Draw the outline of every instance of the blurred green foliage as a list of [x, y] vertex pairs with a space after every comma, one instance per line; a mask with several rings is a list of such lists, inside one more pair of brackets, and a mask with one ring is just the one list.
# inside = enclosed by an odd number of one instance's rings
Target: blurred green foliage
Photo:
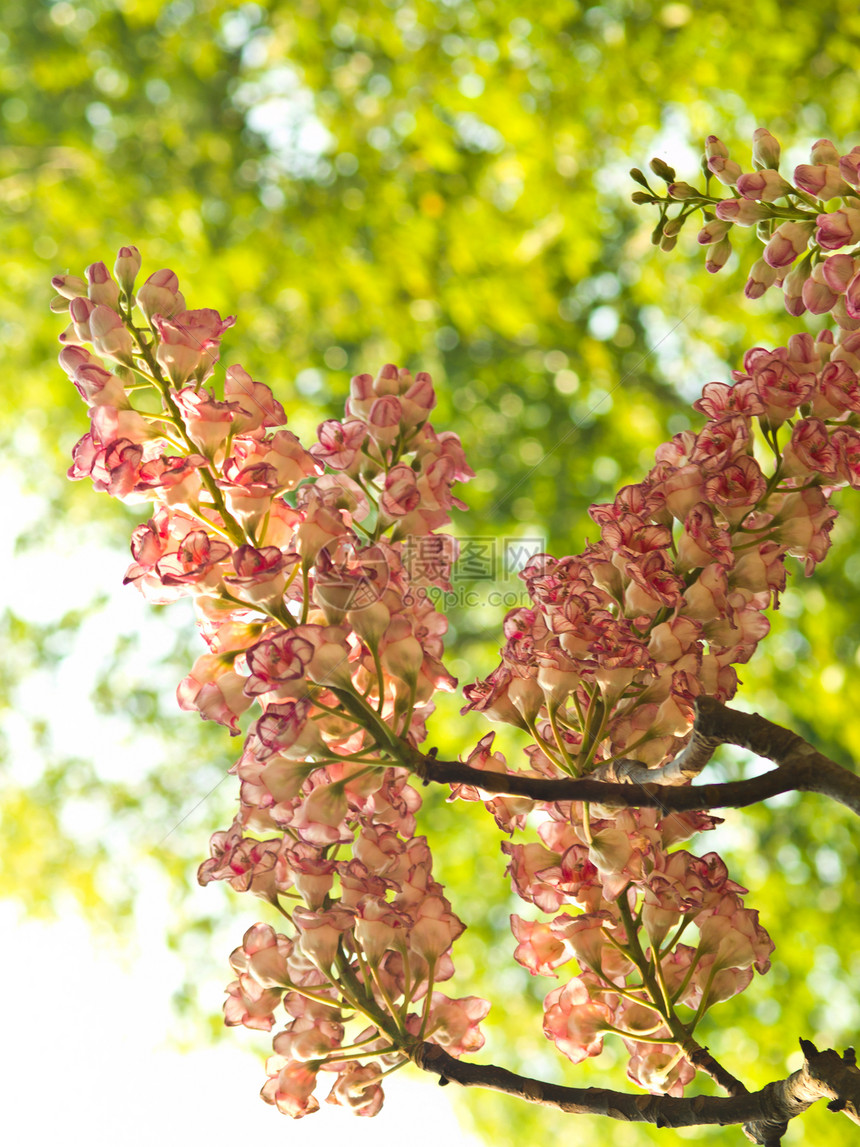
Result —
[[[6, 0], [0, 36], [0, 365], [0, 477], [17, 500], [38, 492], [19, 531], [18, 555], [47, 587], [34, 607], [11, 598], [1, 625], [0, 702], [5, 708], [2, 889], [44, 912], [70, 893], [93, 918], [123, 921], [142, 864], [167, 870], [177, 898], [175, 939], [189, 955], [188, 1002], [198, 966], [224, 960], [210, 942], [219, 917], [236, 912], [236, 937], [258, 909], [212, 891], [189, 907], [188, 890], [209, 831], [229, 821], [235, 794], [222, 780], [233, 754], [223, 735], [176, 713], [171, 693], [196, 648], [187, 612], [158, 610], [139, 641], [140, 609], [94, 599], [108, 570], [118, 583], [133, 512], [64, 479], [70, 445], [86, 430], [85, 412], [54, 361], [58, 321], [47, 313], [50, 275], [112, 256], [127, 241], [143, 249], [147, 273], [166, 264], [177, 270], [192, 304], [240, 314], [225, 355], [275, 387], [300, 435], [341, 410], [349, 375], [391, 361], [432, 370], [441, 396], [434, 425], [460, 433], [477, 474], [455, 529], [464, 537], [543, 538], [554, 553], [576, 552], [589, 534], [588, 505], [641, 476], [661, 439], [696, 422], [688, 406], [706, 380], [726, 376], [748, 345], [782, 343], [795, 328], [776, 297], [742, 305], [739, 261], [711, 279], [690, 236], [668, 257], [649, 247], [650, 218], [630, 205], [627, 170], [656, 154], [695, 176], [703, 136], [718, 133], [745, 163], [752, 128], [766, 124], [791, 151], [825, 134], [847, 148], [858, 142], [860, 12], [847, 0], [816, 7], [794, 0], [684, 2], [537, 0], [284, 0], [238, 4], [217, 0]], [[703, 1039], [752, 1087], [795, 1067], [797, 1035], [842, 1047], [860, 1027], [855, 830], [844, 812], [807, 796], [731, 815], [720, 839], [778, 944], [773, 972], [719, 1012]], [[859, 510], [848, 493], [829, 559], [808, 588], [796, 573], [768, 643], [745, 670], [742, 697], [846, 764], [860, 756], [852, 699], [860, 685]], [[540, 1000], [548, 988], [511, 964], [510, 897], [495, 832], [483, 810], [429, 795], [422, 824], [435, 846], [438, 873], [471, 928], [459, 945], [460, 988], [492, 997], [489, 1055], [511, 1067], [573, 1083], [619, 1082], [623, 1057], [612, 1052], [573, 1070], [540, 1037]], [[534, 1142], [575, 1134], [584, 1142], [675, 1144], [687, 1136], [557, 1116], [491, 1095], [468, 1094], [460, 1104], [488, 1140]], [[477, 605], [452, 605], [452, 669], [465, 679], [494, 666], [503, 609], [489, 603], [487, 582], [474, 582]], [[432, 731], [443, 754], [467, 750], [486, 729], [449, 699]], [[102, 650], [95, 691], [70, 716], [67, 666]], [[834, 1147], [848, 1140], [847, 1122], [814, 1110], [786, 1139], [826, 1134]], [[85, 725], [99, 711], [91, 752], [68, 746], [69, 723]], [[66, 602], [70, 565], [90, 561], [92, 586]], [[695, 1130], [697, 1140], [737, 1142], [739, 1131]], [[731, 777], [749, 766], [739, 755], [718, 766]], [[516, 598], [519, 583], [509, 574], [495, 588]]]

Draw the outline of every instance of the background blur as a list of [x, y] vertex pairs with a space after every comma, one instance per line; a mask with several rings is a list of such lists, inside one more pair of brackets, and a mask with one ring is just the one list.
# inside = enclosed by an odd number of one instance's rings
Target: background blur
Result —
[[[224, 1032], [219, 1011], [229, 952], [265, 908], [215, 886], [198, 890], [194, 876], [211, 832], [231, 821], [235, 782], [223, 778], [239, 746], [176, 707], [173, 692], [198, 649], [186, 604], [152, 610], [121, 584], [135, 512], [64, 478], [71, 446], [88, 427], [83, 406], [55, 363], [60, 320], [48, 313], [50, 275], [113, 259], [121, 243], [140, 246], [146, 275], [164, 265], [176, 269], [190, 304], [240, 316], [222, 355], [272, 385], [300, 436], [341, 411], [350, 375], [391, 361], [432, 372], [441, 396], [433, 425], [459, 432], [478, 477], [464, 492], [471, 509], [453, 527], [465, 539], [543, 540], [552, 553], [578, 552], [590, 530], [586, 507], [643, 475], [659, 442], [696, 421], [688, 405], [711, 378], [726, 378], [749, 345], [779, 345], [794, 329], [775, 294], [743, 304], [737, 258], [711, 278], [690, 229], [670, 256], [650, 247], [652, 216], [629, 203], [628, 168], [659, 154], [694, 183], [704, 136], [718, 133], [748, 168], [751, 131], [764, 124], [782, 140], [790, 168], [821, 135], [847, 150], [860, 141], [859, 12], [851, 0], [814, 7], [800, 0], [680, 2], [540, 0], [291, 0], [238, 4], [214, 0], [5, 0], [0, 38], [0, 469], [2, 788], [1, 921], [19, 930], [2, 948], [12, 999], [7, 1040], [20, 1051], [15, 1100], [31, 1113], [46, 1085], [66, 1096], [65, 1129], [97, 1102], [129, 1143], [149, 1142], [146, 1119], [172, 1113], [165, 1143], [244, 1126], [324, 1142], [358, 1129], [329, 1110], [294, 1128], [254, 1097], [264, 1073], [234, 1047], [268, 1053], [266, 1034]], [[773, 971], [699, 1030], [718, 1057], [753, 1088], [798, 1066], [797, 1036], [841, 1048], [860, 1030], [856, 831], [847, 813], [811, 795], [728, 816], [718, 840], [777, 943]], [[429, 793], [420, 825], [434, 844], [437, 873], [470, 928], [456, 948], [457, 990], [493, 999], [484, 1058], [565, 1083], [625, 1086], [622, 1056], [609, 1043], [601, 1059], [573, 1068], [540, 1035], [540, 1000], [553, 985], [512, 964], [511, 901], [493, 824], [480, 806], [452, 805]], [[742, 702], [790, 725], [844, 764], [858, 757], [860, 501], [848, 492], [830, 556], [811, 584], [795, 568], [771, 637], [743, 673]], [[466, 1126], [488, 1141], [649, 1143], [739, 1142], [739, 1130], [671, 1134], [537, 1111], [499, 1096], [429, 1091], [437, 1140], [452, 1102]], [[500, 546], [495, 571], [457, 582], [463, 604], [453, 604], [449, 666], [465, 683], [495, 666], [504, 609], [520, 599]], [[457, 697], [441, 709], [431, 737], [445, 755], [470, 750], [486, 726], [457, 716]], [[826, 1134], [832, 1147], [849, 1142], [849, 1122], [818, 1110], [792, 1126], [786, 1141]], [[386, 1111], [362, 1132], [383, 1141], [400, 1133]], [[725, 756], [722, 775], [741, 776], [747, 762]]]

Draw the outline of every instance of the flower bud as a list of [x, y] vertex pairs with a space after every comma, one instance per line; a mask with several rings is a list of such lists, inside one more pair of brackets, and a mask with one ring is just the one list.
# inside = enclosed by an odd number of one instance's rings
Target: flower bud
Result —
[[840, 156], [838, 151], [830, 140], [825, 139], [821, 139], [813, 143], [811, 150], [811, 164], [816, 165], [826, 164], [833, 165], [838, 165], [840, 160]]
[[726, 159], [721, 156], [716, 155], [708, 159], [708, 170], [722, 183], [727, 186], [734, 186], [742, 174], [742, 170], [739, 164], [733, 161]]
[[692, 198], [696, 198], [700, 195], [699, 191], [684, 181], [671, 182], [667, 189], [669, 195], [674, 198], [682, 200]]
[[88, 285], [88, 297], [93, 303], [115, 308], [119, 298], [119, 287], [110, 274], [106, 266], [102, 261], [86, 267], [86, 274]]
[[848, 155], [842, 156], [839, 160], [838, 166], [843, 179], [854, 188], [860, 186], [860, 147], [855, 147]]
[[802, 284], [802, 295], [805, 306], [814, 314], [821, 314], [830, 311], [839, 297], [839, 293], [833, 291], [827, 282], [824, 264], [819, 264], [814, 267], [811, 276]]
[[766, 169], [778, 169], [780, 153], [780, 144], [766, 128], [757, 128], [753, 135], [753, 146], [752, 151], [754, 162]]
[[808, 271], [808, 264], [802, 261], [788, 273], [783, 281], [783, 287], [784, 304], [788, 313], [796, 317], [802, 315], [807, 309], [803, 296], [803, 289]]
[[772, 202], [789, 194], [792, 190], [791, 186], [778, 172], [768, 169], [764, 169], [756, 172], [743, 174], [737, 179], [737, 189], [744, 198], [762, 202]]
[[649, 165], [653, 173], [668, 183], [673, 183], [676, 177], [676, 173], [674, 169], [657, 156], [650, 161]]
[[702, 245], [709, 245], [718, 243], [726, 236], [732, 225], [731, 222], [719, 219], [715, 219], [707, 222], [703, 228], [699, 231], [697, 238], [698, 243]]
[[716, 157], [723, 158], [728, 158], [729, 154], [728, 148], [719, 138], [714, 135], [707, 136], [705, 144], [705, 158], [709, 160]]
[[777, 274], [776, 269], [769, 266], [763, 259], [759, 259], [752, 266], [747, 283], [744, 290], [745, 296], [751, 300], [759, 298], [775, 283]]
[[778, 268], [790, 265], [796, 257], [805, 250], [814, 229], [814, 223], [799, 223], [789, 221], [778, 226], [764, 251], [763, 256], [766, 263], [773, 267]]
[[150, 275], [137, 294], [137, 303], [149, 323], [155, 313], [169, 318], [178, 310], [184, 309], [184, 300], [178, 290], [178, 279], [175, 273], [168, 269], [162, 269]]
[[95, 307], [89, 299], [82, 297], [75, 297], [70, 302], [69, 308], [71, 317], [77, 337], [83, 341], [91, 341], [93, 337], [90, 325], [90, 320]]
[[856, 243], [860, 237], [860, 209], [849, 207], [817, 216], [816, 242], [823, 248], [827, 250], [834, 250], [851, 243]]
[[135, 279], [140, 270], [142, 260], [139, 250], [134, 246], [123, 246], [119, 250], [115, 264], [114, 273], [123, 291], [130, 296], [132, 293]]
[[732, 248], [731, 243], [728, 238], [723, 238], [718, 242], [711, 246], [709, 250], [706, 262], [706, 270], [710, 273], [715, 273], [721, 269], [728, 260], [732, 252]]
[[729, 221], [744, 226], [751, 226], [771, 218], [771, 210], [765, 204], [743, 198], [739, 199], [735, 198], [722, 201], [716, 205], [715, 212], [718, 219]]
[[794, 180], [797, 187], [808, 194], [825, 201], [850, 192], [844, 181], [839, 167], [831, 164], [821, 164], [819, 165], [799, 165], [794, 171]]
[[54, 276], [51, 280], [51, 284], [58, 293], [67, 299], [86, 296], [88, 290], [86, 281], [78, 276], [66, 275]]
[[132, 362], [133, 344], [132, 336], [125, 327], [119, 315], [112, 309], [104, 305], [96, 305], [90, 317], [90, 328], [95, 349], [99, 354], [127, 363]]

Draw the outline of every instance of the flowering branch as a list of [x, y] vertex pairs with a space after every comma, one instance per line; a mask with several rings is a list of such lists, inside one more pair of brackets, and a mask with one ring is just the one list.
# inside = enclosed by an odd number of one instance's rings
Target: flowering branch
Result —
[[[224, 880], [267, 901], [286, 933], [257, 922], [232, 955], [224, 1022], [270, 1032], [281, 1009], [289, 1019], [274, 1038], [261, 1097], [295, 1119], [317, 1110], [319, 1079], [335, 1077], [327, 1100], [371, 1117], [383, 1105], [381, 1079], [411, 1060], [447, 1079], [503, 1089], [537, 1102], [672, 1125], [744, 1122], [758, 1143], [778, 1143], [785, 1122], [822, 1094], [857, 1115], [855, 1062], [805, 1044], [803, 1070], [753, 1096], [693, 1038], [703, 1015], [769, 971], [773, 942], [717, 852], [697, 856], [677, 845], [719, 823], [705, 809], [747, 805], [788, 790], [823, 792], [860, 814], [860, 779], [784, 728], [726, 707], [786, 585], [786, 558], [799, 557], [808, 576], [828, 552], [838, 487], [860, 488], [860, 254], [821, 255], [860, 240], [860, 152], [837, 159], [819, 142], [813, 169], [796, 172], [794, 189], [775, 173], [775, 140], [758, 133], [758, 174], [743, 176], [711, 138], [707, 168], [735, 192], [725, 203], [677, 183], [666, 165], [651, 167], [672, 182], [666, 200], [646, 189], [645, 201], [660, 204], [662, 245], [668, 247], [692, 209], [705, 211], [711, 270], [725, 262], [731, 223], [759, 222], [768, 239], [762, 275], [774, 282], [810, 240], [796, 271], [809, 310], [833, 310], [838, 330], [794, 335], [786, 347], [750, 349], [731, 384], [708, 382], [694, 407], [705, 423], [661, 445], [647, 477], [590, 510], [601, 536], [577, 556], [535, 555], [521, 573], [532, 604], [506, 615], [500, 666], [464, 691], [466, 708], [530, 733], [527, 770], [510, 770], [488, 732], [462, 762], [420, 750], [436, 693], [457, 685], [442, 661], [447, 622], [429, 592], [449, 589], [457, 541], [440, 531], [461, 503], [451, 488], [473, 476], [455, 433], [437, 433], [428, 420], [436, 400], [431, 378], [392, 366], [352, 378], [343, 421], [322, 422], [309, 450], [285, 426], [288, 415], [269, 389], [235, 364], [214, 382], [222, 335], [235, 321], [208, 309], [188, 310], [174, 272], [161, 269], [136, 288], [141, 259], [136, 247], [121, 248], [113, 278], [103, 262], [55, 279], [54, 310], [70, 315], [59, 360], [89, 408], [92, 429], [76, 445], [70, 475], [125, 501], [154, 500], [153, 516], [135, 530], [127, 579], [153, 604], [190, 596], [207, 649], [178, 687], [179, 704], [238, 733], [241, 715], [258, 705], [237, 763], [238, 809], [231, 827], [214, 835], [198, 881]], [[506, 837], [501, 846], [516, 894], [548, 918], [511, 917], [515, 961], [539, 976], [576, 961], [579, 969], [544, 998], [543, 1033], [573, 1064], [601, 1053], [605, 1035], [621, 1039], [629, 1055], [628, 1077], [651, 1097], [560, 1088], [456, 1061], [481, 1047], [488, 1001], [436, 991], [454, 972], [451, 948], [465, 927], [434, 878], [427, 840], [414, 834], [421, 798], [408, 774], [455, 787], [451, 799], [484, 801]], [[723, 784], [691, 785], [723, 742], [743, 746], [778, 765], [761, 777]], [[730, 1099], [680, 1099], [699, 1070], [728, 1090]], [[841, 195], [845, 208], [828, 214], [819, 195]]]
[[599, 1088], [574, 1088], [528, 1078], [494, 1065], [479, 1065], [454, 1059], [436, 1045], [424, 1043], [411, 1055], [418, 1068], [439, 1075], [441, 1084], [455, 1082], [467, 1087], [480, 1087], [515, 1096], [531, 1103], [557, 1108], [571, 1114], [596, 1114], [627, 1122], [644, 1122], [663, 1127], [745, 1124], [745, 1132], [753, 1142], [771, 1147], [779, 1143], [787, 1123], [821, 1098], [828, 1099], [828, 1109], [841, 1112], [860, 1125], [860, 1074], [852, 1048], [840, 1055], [832, 1049], [819, 1052], [811, 1042], [800, 1040], [805, 1059], [803, 1066], [786, 1079], [775, 1081], [756, 1092], [726, 1097], [699, 1096], [684, 1098], [662, 1095], [636, 1095]]
[[[818, 752], [802, 737], [758, 715], [732, 709], [709, 696], [696, 699], [696, 719], [691, 740], [677, 758], [661, 768], [652, 768], [629, 758], [609, 761], [587, 777], [553, 779], [477, 769], [461, 762], [443, 760], [411, 750], [415, 770], [426, 783], [476, 786], [488, 793], [525, 797], [537, 801], [585, 801], [607, 806], [661, 809], [664, 813], [745, 807], [787, 791], [817, 792], [830, 797], [860, 815], [860, 777]], [[736, 744], [777, 763], [777, 769], [750, 779], [696, 786], [684, 783], [702, 769], [719, 744]]]

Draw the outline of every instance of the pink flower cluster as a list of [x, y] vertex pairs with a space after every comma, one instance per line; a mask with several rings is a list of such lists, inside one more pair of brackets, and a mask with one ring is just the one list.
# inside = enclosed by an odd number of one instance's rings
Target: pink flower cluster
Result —
[[[730, 880], [724, 864], [715, 852], [698, 857], [685, 850], [668, 851], [669, 847], [718, 822], [702, 813], [662, 817], [654, 810], [626, 810], [611, 818], [586, 821], [582, 808], [552, 805], [538, 830], [539, 843], [502, 845], [511, 858], [510, 871], [516, 893], [554, 918], [530, 922], [515, 915], [510, 919], [518, 944], [514, 957], [534, 974], [555, 976], [555, 969], [575, 958], [582, 971], [548, 995], [544, 1003], [544, 1032], [573, 1063], [601, 1052], [606, 1032], [621, 1036], [630, 1055], [629, 1078], [649, 1090], [679, 1095], [696, 1072], [684, 1053], [695, 1025], [708, 1008], [742, 991], [752, 980], [752, 968], [766, 973], [773, 944], [758, 920], [758, 913], [743, 906], [743, 887]], [[691, 924], [699, 931], [696, 945], [679, 942]], [[677, 1013], [680, 1005], [695, 1012], [692, 1020]], [[582, 910], [576, 914], [558, 909], [572, 905]]]
[[642, 482], [621, 489], [614, 502], [590, 509], [601, 536], [580, 555], [558, 559], [542, 554], [521, 572], [534, 604], [507, 615], [501, 664], [486, 680], [466, 687], [467, 707], [533, 732], [532, 766], [545, 775], [577, 774], [605, 760], [631, 755], [655, 767], [679, 751], [691, 727], [693, 700], [703, 694], [729, 700], [738, 686], [734, 665], [747, 662], [769, 627], [764, 612], [785, 586], [787, 554], [801, 559], [808, 575], [825, 554], [836, 513], [829, 501], [835, 488], [859, 483], [860, 432], [852, 424], [860, 408], [860, 339], [843, 331], [838, 342], [826, 331], [815, 342], [808, 334], [793, 336], [787, 348], [750, 350], [732, 385], [710, 382], [694, 407], [707, 417], [702, 431], [683, 431], [657, 450], [657, 463]]
[[[86, 279], [59, 275], [53, 308], [70, 312], [59, 360], [90, 409], [91, 429], [77, 444], [70, 473], [125, 501], [154, 500], [153, 516], [134, 531], [127, 580], [154, 604], [190, 596], [207, 649], [178, 687], [178, 704], [239, 734], [242, 715], [256, 702], [259, 707], [238, 762], [239, 808], [232, 827], [213, 836], [211, 858], [200, 867], [200, 883], [221, 879], [266, 898], [292, 925], [290, 940], [259, 924], [232, 963], [240, 978], [230, 987], [226, 1022], [270, 1029], [282, 993], [292, 1022], [275, 1039], [276, 1058], [263, 1096], [294, 1116], [312, 1110], [312, 1079], [323, 1060], [338, 1074], [331, 1099], [372, 1115], [380, 1105], [379, 1071], [343, 1048], [342, 1008], [356, 1009], [375, 1025], [363, 1056], [384, 1053], [403, 1063], [401, 1049], [421, 1038], [435, 1039], [455, 1055], [481, 1045], [476, 1026], [488, 1004], [444, 997], [432, 987], [453, 973], [449, 947], [464, 928], [431, 876], [427, 842], [413, 834], [420, 796], [407, 782], [409, 769], [390, 764], [423, 739], [435, 692], [457, 684], [440, 662], [447, 622], [423, 590], [432, 585], [447, 588], [455, 541], [439, 531], [458, 502], [451, 486], [472, 476], [456, 434], [435, 432], [427, 420], [436, 400], [430, 377], [391, 366], [353, 378], [344, 421], [325, 421], [309, 450], [286, 428], [287, 416], [269, 388], [233, 364], [218, 387], [211, 381], [224, 331], [234, 323], [212, 310], [188, 310], [173, 271], [156, 271], [134, 292], [141, 256], [130, 246], [119, 251], [114, 278], [102, 262], [87, 268]], [[419, 1014], [407, 1010], [424, 998]]]
[[[305, 845], [271, 841], [270, 885], [283, 895], [291, 888], [304, 903], [288, 915], [291, 937], [279, 934], [266, 924], [254, 924], [230, 959], [237, 978], [229, 987], [224, 1009], [226, 1024], [271, 1031], [280, 1005], [291, 1019], [275, 1036], [262, 1097], [295, 1118], [318, 1109], [313, 1093], [320, 1070], [336, 1074], [328, 1101], [350, 1107], [359, 1115], [375, 1115], [382, 1103], [381, 1078], [409, 1060], [402, 1048], [419, 1039], [434, 1040], [455, 1056], [480, 1048], [484, 1039], [477, 1027], [490, 1005], [474, 997], [451, 999], [433, 988], [453, 975], [450, 947], [465, 928], [431, 874], [431, 856], [424, 837], [404, 839], [391, 829], [369, 825], [360, 830], [351, 860], [336, 861]], [[215, 849], [214, 866], [225, 863], [226, 852]], [[238, 837], [219, 846], [240, 846]]]
[[[708, 383], [695, 407], [707, 420], [700, 432], [684, 431], [658, 449], [656, 465], [641, 483], [623, 488], [613, 503], [591, 507], [601, 537], [577, 557], [536, 557], [521, 573], [533, 603], [506, 616], [501, 665], [485, 680], [465, 688], [466, 707], [529, 731], [535, 741], [527, 751], [532, 775], [580, 775], [617, 758], [632, 757], [655, 769], [674, 758], [688, 739], [696, 696], [733, 697], [737, 684], [736, 665], [746, 662], [770, 627], [765, 612], [785, 587], [787, 555], [798, 557], [808, 575], [825, 555], [836, 512], [829, 502], [836, 487], [860, 485], [860, 335], [843, 330], [792, 337], [787, 348], [750, 350], [732, 384]], [[631, 1052], [631, 1077], [653, 1090], [679, 1091], [693, 1071], [683, 1056], [677, 1005], [694, 1008], [693, 1027], [708, 1007], [747, 986], [753, 965], [764, 972], [771, 943], [713, 853], [700, 859], [667, 846], [715, 823], [703, 817], [658, 819], [651, 811], [618, 813], [578, 805], [545, 803], [538, 806], [540, 843], [505, 845], [515, 891], [546, 913], [575, 903], [584, 913], [538, 923], [513, 918], [518, 960], [535, 973], [548, 974], [575, 955], [583, 975], [547, 997], [545, 1031], [572, 1060], [599, 1053], [607, 1030], [623, 1035]], [[503, 831], [522, 831], [533, 803], [460, 786], [453, 796], [485, 800]], [[509, 771], [488, 735], [467, 762], [483, 770]], [[660, 1044], [638, 1046], [628, 1011], [650, 1014], [649, 1039]], [[700, 931], [698, 946], [678, 945], [680, 934], [693, 923]]]

